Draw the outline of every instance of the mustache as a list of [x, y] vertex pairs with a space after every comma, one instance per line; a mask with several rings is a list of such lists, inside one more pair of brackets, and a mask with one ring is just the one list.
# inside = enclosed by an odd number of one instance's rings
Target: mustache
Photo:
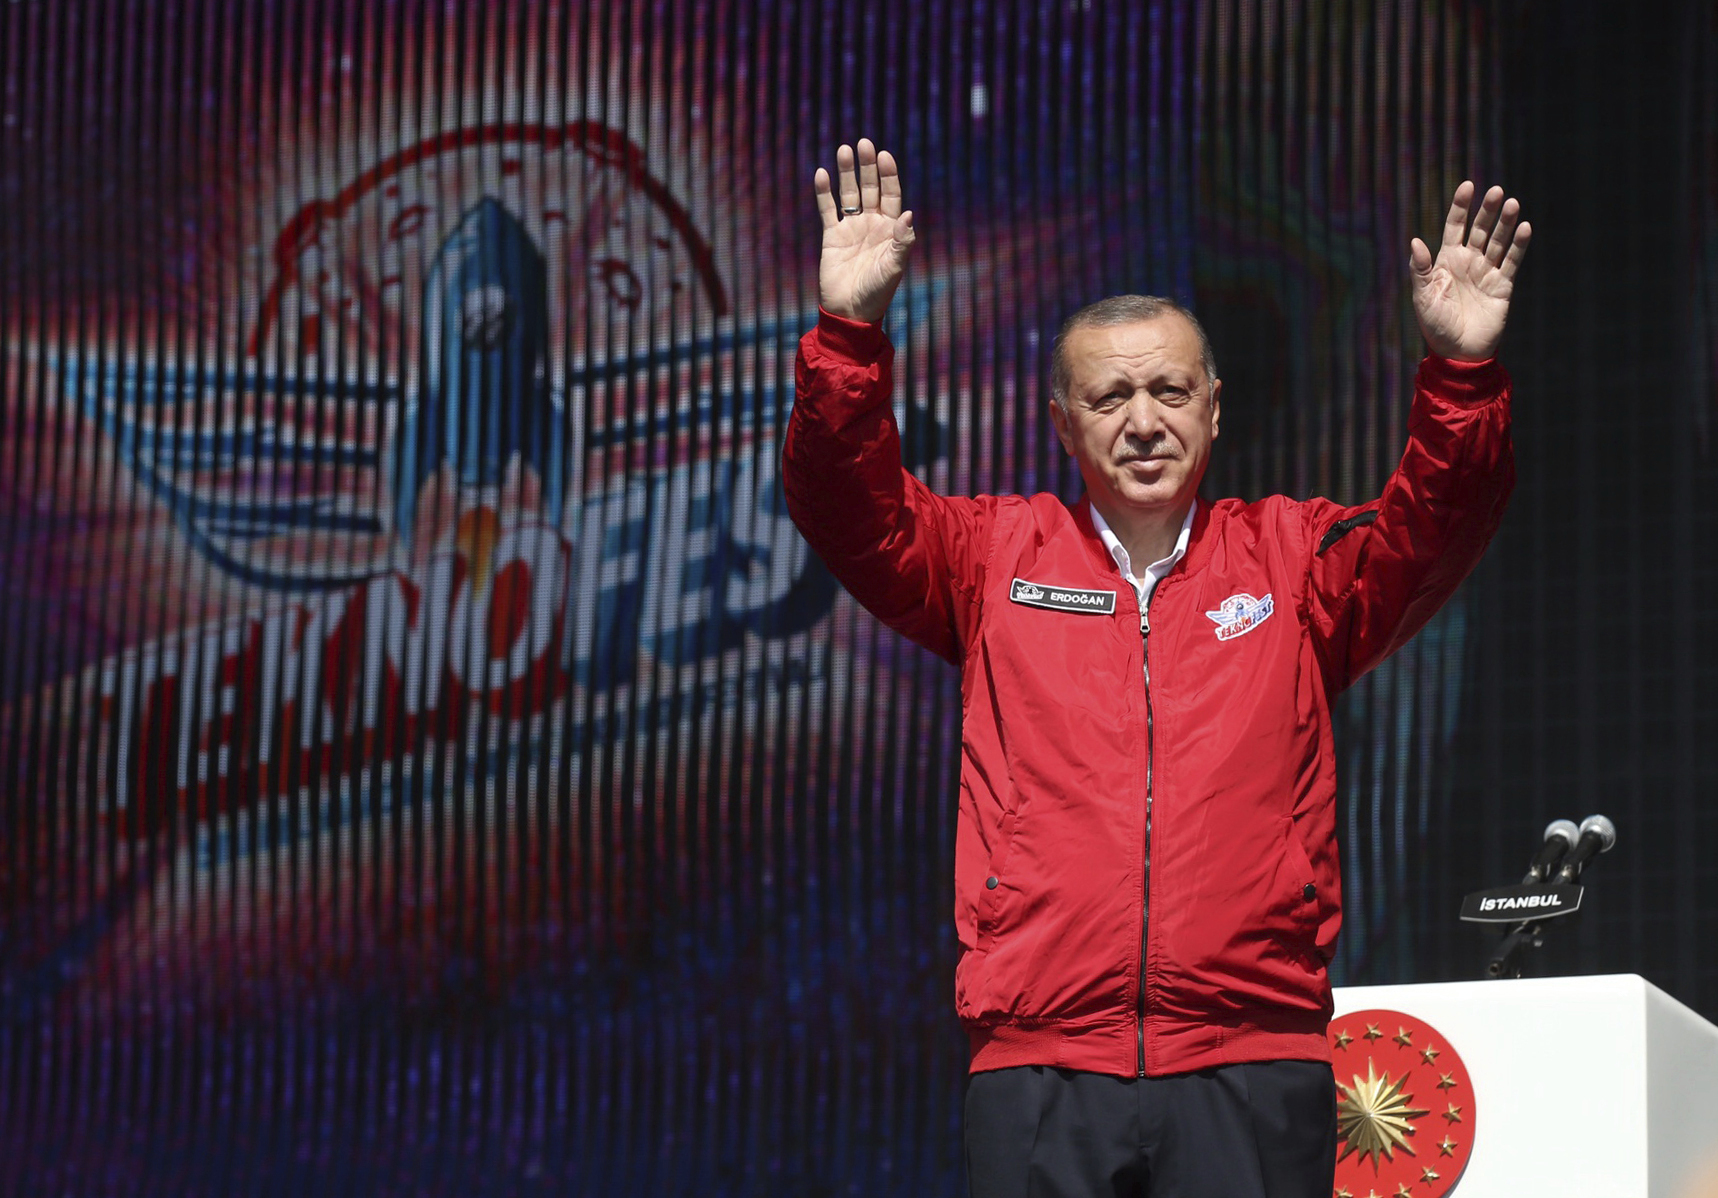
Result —
[[1172, 450], [1166, 438], [1158, 437], [1149, 442], [1137, 444], [1129, 443], [1118, 459], [1123, 464], [1136, 461], [1143, 461], [1155, 458], [1171, 458], [1177, 456]]

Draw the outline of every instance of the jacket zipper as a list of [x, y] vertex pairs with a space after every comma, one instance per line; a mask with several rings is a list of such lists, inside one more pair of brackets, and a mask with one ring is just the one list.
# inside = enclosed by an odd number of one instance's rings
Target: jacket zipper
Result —
[[1149, 596], [1140, 611], [1140, 625], [1147, 725], [1147, 759], [1145, 781], [1144, 894], [1142, 914], [1137, 1007], [1137, 1068], [1139, 1077], [1146, 1077], [1144, 1026], [1146, 1012], [1146, 971], [1149, 917], [1149, 881], [1151, 869], [1152, 779], [1154, 748], [1153, 716], [1150, 687], [1149, 656]]

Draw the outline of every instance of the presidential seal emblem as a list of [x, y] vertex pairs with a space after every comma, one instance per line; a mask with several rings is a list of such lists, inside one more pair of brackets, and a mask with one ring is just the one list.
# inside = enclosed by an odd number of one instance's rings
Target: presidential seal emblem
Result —
[[1333, 1019], [1328, 1030], [1338, 1095], [1338, 1146], [1334, 1198], [1441, 1198], [1455, 1190], [1472, 1153], [1476, 1101], [1466, 1067], [1450, 1042], [1426, 1022], [1399, 1011], [1372, 1008]]

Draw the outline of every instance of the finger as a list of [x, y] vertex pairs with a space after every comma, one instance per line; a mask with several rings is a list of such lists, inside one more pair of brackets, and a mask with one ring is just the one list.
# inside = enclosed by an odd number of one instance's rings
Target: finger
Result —
[[1520, 204], [1513, 198], [1509, 198], [1503, 203], [1495, 229], [1490, 236], [1486, 247], [1485, 256], [1492, 265], [1500, 265], [1508, 251], [1512, 247], [1514, 235], [1520, 216]]
[[887, 151], [881, 151], [878, 155], [877, 163], [880, 193], [880, 210], [885, 216], [900, 217], [903, 211], [903, 200], [901, 183], [897, 164], [893, 156]]
[[1523, 220], [1516, 228], [1509, 249], [1500, 265], [1500, 272], [1506, 279], [1513, 281], [1526, 254], [1532, 235], [1531, 224]]
[[861, 206], [866, 211], [877, 211], [879, 204], [880, 193], [878, 155], [874, 144], [869, 139], [861, 139], [858, 143], [858, 168]]
[[1442, 248], [1451, 249], [1460, 247], [1465, 241], [1467, 223], [1475, 187], [1471, 181], [1463, 181], [1455, 190], [1442, 232]]
[[1413, 274], [1417, 280], [1425, 279], [1430, 273], [1434, 262], [1430, 251], [1425, 242], [1418, 237], [1414, 237], [1411, 242], [1410, 257], [1410, 264]]
[[1504, 195], [1502, 188], [1495, 186], [1487, 191], [1473, 221], [1472, 231], [1467, 240], [1468, 246], [1478, 252], [1483, 253], [1486, 249], [1497, 221], [1503, 203]]
[[837, 155], [840, 206], [844, 210], [858, 207], [860, 203], [860, 194], [855, 172], [855, 158], [853, 150], [850, 146], [843, 144], [838, 148]]
[[814, 174], [814, 193], [821, 223], [824, 228], [831, 228], [838, 222], [837, 205], [833, 194], [830, 176], [826, 169], [819, 167]]
[[913, 214], [910, 209], [901, 213], [896, 219], [892, 233], [897, 253], [904, 256], [916, 239], [916, 233], [913, 226]]

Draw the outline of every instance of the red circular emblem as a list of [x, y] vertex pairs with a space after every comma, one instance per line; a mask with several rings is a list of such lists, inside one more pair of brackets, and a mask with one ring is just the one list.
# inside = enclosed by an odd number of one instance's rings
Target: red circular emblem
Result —
[[1440, 1198], [1454, 1190], [1471, 1156], [1475, 1111], [1474, 1093], [1466, 1067], [1447, 1039], [1423, 1021], [1396, 1010], [1372, 1009], [1339, 1016], [1329, 1027], [1338, 1099], [1338, 1146], [1334, 1198]]

